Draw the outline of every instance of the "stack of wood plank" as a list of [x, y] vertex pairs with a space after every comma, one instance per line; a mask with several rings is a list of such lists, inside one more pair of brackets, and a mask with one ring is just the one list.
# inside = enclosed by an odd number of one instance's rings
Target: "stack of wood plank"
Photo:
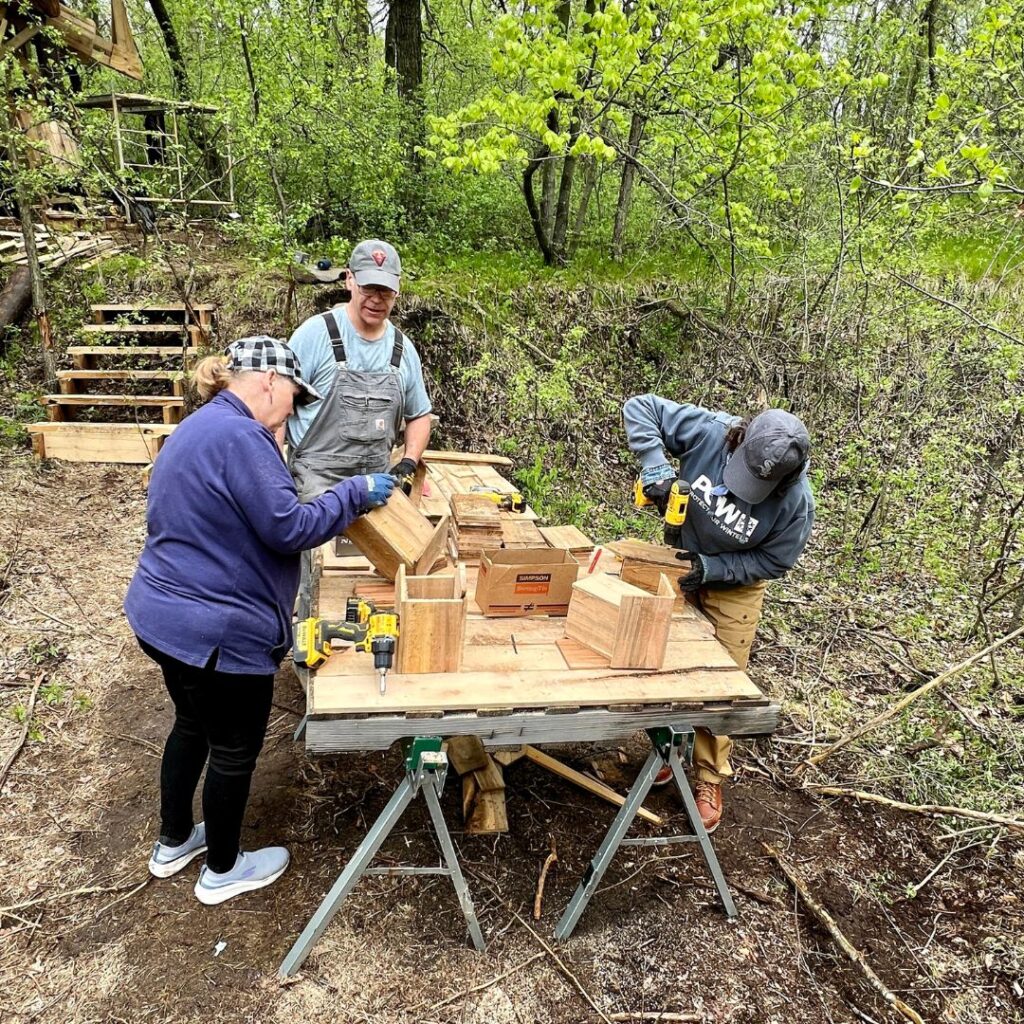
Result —
[[593, 555], [594, 546], [593, 541], [584, 534], [575, 525], [561, 526], [541, 527], [539, 531], [547, 545], [556, 549], [568, 550], [581, 565], [588, 565]]
[[509, 513], [501, 517], [502, 546], [507, 549], [517, 549], [540, 548], [547, 546], [542, 533], [532, 520], [521, 518], [517, 513]]
[[502, 545], [502, 521], [498, 507], [490, 498], [477, 494], [456, 494], [452, 495], [451, 506], [455, 529], [455, 537], [460, 559], [467, 561], [478, 561], [484, 552], [499, 549]]
[[[88, 258], [88, 265], [94, 264], [98, 259], [114, 255], [122, 250], [108, 234], [92, 234], [81, 231], [57, 233], [37, 225], [35, 231], [35, 243], [41, 268], [45, 271], [59, 268], [71, 260], [80, 260]], [[27, 257], [21, 231], [0, 231], [0, 264], [27, 265]]]

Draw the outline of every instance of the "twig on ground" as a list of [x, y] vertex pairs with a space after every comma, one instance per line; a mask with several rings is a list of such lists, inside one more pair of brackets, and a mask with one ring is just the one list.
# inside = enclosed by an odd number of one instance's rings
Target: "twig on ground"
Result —
[[1023, 625], [1000, 639], [932, 679], [906, 696], [859, 728], [854, 730], [834, 743], [825, 750], [810, 757], [794, 767], [791, 774], [800, 774], [809, 766], [818, 766], [834, 753], [848, 745], [897, 715], [920, 698], [972, 665], [993, 653], [997, 649], [1024, 634]]
[[20, 735], [13, 749], [0, 768], [0, 790], [1, 792], [10, 769], [25, 743], [30, 731], [33, 713], [38, 692], [46, 677], [46, 672], [41, 672], [34, 681], [32, 690], [29, 699]]
[[130, 890], [104, 905], [100, 910], [96, 912], [96, 917], [100, 916], [106, 911], [115, 905], [131, 897], [149, 884], [154, 876], [148, 875], [140, 883]]
[[533, 907], [533, 914], [534, 920], [540, 920], [542, 913], [542, 905], [544, 889], [547, 875], [551, 867], [558, 859], [555, 841], [553, 835], [550, 839], [550, 852], [546, 858], [542, 867], [538, 880]]
[[665, 1011], [633, 1011], [631, 1012], [617, 1012], [609, 1015], [610, 1020], [617, 1022], [624, 1021], [663, 1022], [674, 1024], [688, 1024], [688, 1022], [698, 1022], [702, 1019], [699, 1015], [678, 1013]]
[[517, 972], [528, 965], [545, 956], [543, 951], [533, 955], [510, 969], [482, 983], [459, 992], [436, 1003], [429, 1007], [431, 1011], [435, 1010], [459, 999], [483, 990]]
[[778, 850], [769, 844], [763, 842], [764, 849], [777, 863], [817, 921], [824, 927], [846, 955], [858, 968], [874, 990], [891, 1006], [913, 1024], [923, 1024], [922, 1018], [911, 1008], [896, 996], [881, 980], [864, 959], [863, 954], [852, 945], [829, 914], [810, 893], [804, 881]]
[[111, 886], [89, 886], [63, 892], [49, 894], [4, 907], [0, 907], [0, 917], [7, 916], [13, 911], [23, 910], [36, 905], [83, 896], [89, 896], [104, 893], [124, 891], [124, 889], [138, 885], [134, 880], [124, 883]]
[[115, 738], [138, 744], [154, 754], [156, 757], [162, 757], [163, 753], [162, 749], [156, 744], [146, 739], [129, 734], [116, 734]]
[[519, 922], [552, 959], [588, 1004], [607, 1024], [611, 1024], [611, 1019], [599, 1008], [590, 995], [576, 977], [543, 938], [514, 910], [509, 909]]
[[977, 820], [1008, 828], [1014, 831], [1024, 833], [1024, 821], [996, 812], [986, 812], [941, 805], [915, 805], [893, 800], [883, 796], [863, 791], [811, 783], [807, 783], [806, 788], [827, 795], [850, 798], [860, 801], [873, 803], [893, 809], [935, 817], [948, 816]]

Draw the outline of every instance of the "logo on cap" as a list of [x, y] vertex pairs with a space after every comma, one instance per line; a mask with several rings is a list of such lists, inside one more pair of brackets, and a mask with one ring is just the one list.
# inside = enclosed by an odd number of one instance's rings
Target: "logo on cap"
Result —
[[387, 257], [385, 251], [378, 249], [376, 249], [371, 252], [371, 257], [378, 267], [382, 267]]

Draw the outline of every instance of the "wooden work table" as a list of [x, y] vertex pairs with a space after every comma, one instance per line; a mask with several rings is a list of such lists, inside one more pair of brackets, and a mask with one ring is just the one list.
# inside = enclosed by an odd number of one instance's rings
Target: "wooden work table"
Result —
[[[664, 666], [657, 670], [610, 669], [606, 659], [564, 636], [564, 617], [484, 618], [472, 601], [477, 569], [467, 566], [467, 586], [471, 598], [462, 668], [458, 673], [388, 674], [387, 692], [381, 696], [370, 655], [352, 650], [338, 651], [310, 677], [307, 693], [307, 747], [314, 752], [385, 749], [397, 740], [423, 734], [479, 736], [487, 746], [608, 739], [673, 721], [734, 735], [771, 733], [776, 726], [779, 710], [736, 665], [715, 637], [710, 623], [692, 606], [677, 601]], [[317, 615], [342, 619], [347, 598], [357, 593], [384, 605], [393, 599], [393, 585], [371, 573], [332, 566], [329, 555], [319, 581]], [[594, 571], [617, 571], [618, 559], [604, 556]]]

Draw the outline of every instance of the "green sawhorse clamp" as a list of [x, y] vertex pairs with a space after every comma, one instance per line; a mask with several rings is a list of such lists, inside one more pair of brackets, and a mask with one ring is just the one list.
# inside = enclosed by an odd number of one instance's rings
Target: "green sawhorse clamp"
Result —
[[[439, 799], [444, 786], [448, 765], [440, 737], [418, 737], [404, 742], [404, 777], [388, 803], [283, 961], [278, 972], [279, 979], [289, 977], [297, 972], [343, 902], [364, 874], [409, 875], [447, 875], [451, 878], [475, 948], [483, 952], [485, 943], [443, 814]], [[443, 867], [418, 867], [406, 866], [373, 868], [368, 865], [417, 794], [423, 794], [445, 863]]]
[[[554, 933], [556, 939], [565, 940], [571, 935], [620, 845], [643, 846], [658, 846], [684, 842], [697, 842], [710, 871], [727, 916], [733, 920], [738, 914], [720, 865], [698, 811], [693, 793], [684, 772], [684, 764], [691, 763], [694, 737], [693, 727], [687, 726], [669, 726], [647, 730], [653, 749], [584, 875], [573, 897], [558, 923]], [[666, 765], [670, 767], [673, 779], [682, 799], [693, 834], [675, 836], [626, 839], [625, 835], [648, 794], [660, 769]]]

